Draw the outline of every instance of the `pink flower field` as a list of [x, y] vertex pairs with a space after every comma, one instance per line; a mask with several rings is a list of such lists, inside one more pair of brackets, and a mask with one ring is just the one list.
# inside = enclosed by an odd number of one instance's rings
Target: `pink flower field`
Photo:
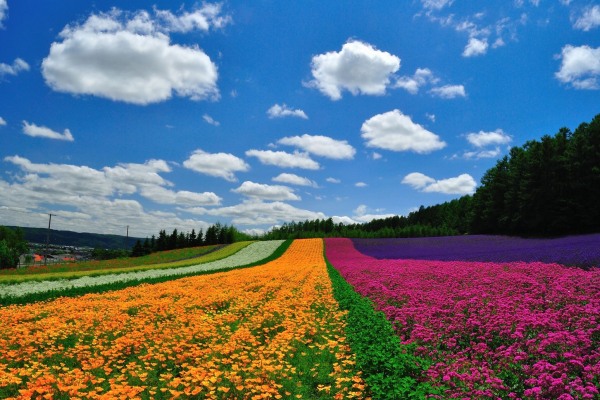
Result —
[[377, 309], [383, 311], [403, 342], [417, 344], [417, 354], [432, 363], [422, 379], [444, 390], [444, 398], [546, 399], [592, 399], [600, 397], [600, 272], [598, 268], [587, 271], [555, 264], [536, 262], [483, 262], [387, 259], [377, 259], [358, 252], [349, 239], [326, 239], [326, 255], [329, 261], [359, 293], [371, 299]]

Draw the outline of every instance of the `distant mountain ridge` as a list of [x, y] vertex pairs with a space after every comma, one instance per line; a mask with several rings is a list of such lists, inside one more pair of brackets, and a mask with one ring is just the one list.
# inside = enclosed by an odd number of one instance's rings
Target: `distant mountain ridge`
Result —
[[[88, 247], [110, 249], [119, 249], [126, 248], [131, 249], [135, 244], [138, 239], [142, 241], [146, 238], [129, 237], [117, 235], [67, 231], [50, 229], [50, 244], [66, 246]], [[24, 233], [25, 238], [28, 242], [37, 243], [46, 243], [47, 233], [47, 228], [41, 228], [19, 227]]]

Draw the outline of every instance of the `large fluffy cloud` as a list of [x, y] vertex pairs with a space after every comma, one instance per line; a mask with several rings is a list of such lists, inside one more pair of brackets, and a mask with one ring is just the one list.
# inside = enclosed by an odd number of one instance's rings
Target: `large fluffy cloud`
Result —
[[409, 116], [403, 114], [400, 110], [397, 109], [392, 111], [376, 115], [364, 122], [361, 128], [361, 135], [366, 141], [366, 146], [396, 151], [412, 151], [421, 154], [428, 153], [445, 147], [446, 143], [439, 138], [439, 136], [427, 130], [420, 125], [413, 122]]
[[38, 126], [32, 123], [31, 124], [26, 121], [23, 121], [23, 133], [29, 136], [34, 137], [39, 137], [58, 140], [69, 141], [74, 141], [74, 138], [71, 133], [69, 129], [65, 129], [62, 133], [54, 131], [46, 127], [42, 126]]
[[242, 185], [235, 189], [232, 189], [232, 192], [238, 193], [248, 197], [266, 200], [284, 201], [289, 200], [300, 200], [301, 198], [294, 193], [292, 189], [286, 186], [261, 184], [249, 181], [244, 181]]
[[277, 166], [283, 168], [299, 168], [303, 169], [316, 170], [320, 168], [318, 163], [310, 158], [307, 153], [294, 152], [293, 154], [281, 151], [261, 150], [252, 149], [245, 152], [245, 154], [250, 157], [257, 157], [262, 164]]
[[299, 148], [309, 153], [319, 156], [335, 159], [352, 159], [357, 151], [345, 140], [337, 140], [321, 135], [311, 135], [305, 134], [301, 136], [285, 137], [278, 141], [279, 144], [294, 146]]
[[436, 180], [422, 173], [414, 172], [407, 175], [403, 178], [402, 183], [406, 184], [418, 190], [425, 192], [434, 192], [448, 194], [458, 194], [462, 195], [474, 193], [476, 187], [476, 183], [472, 176], [468, 174], [462, 174], [456, 177], [440, 180]]
[[360, 41], [349, 41], [343, 45], [341, 51], [337, 52], [333, 51], [314, 56], [311, 64], [313, 79], [308, 85], [316, 88], [333, 100], [340, 100], [345, 89], [353, 94], [380, 95], [384, 94], [392, 76], [400, 67], [400, 58], [387, 52], [378, 50], [371, 45]]
[[595, 48], [585, 45], [577, 47], [571, 45], [567, 45], [562, 48], [562, 52], [560, 57], [562, 61], [560, 69], [555, 75], [557, 79], [578, 89], [600, 89], [599, 81], [600, 73], [600, 47]]
[[42, 61], [42, 72], [46, 82], [54, 90], [75, 94], [87, 94], [140, 105], [164, 101], [174, 94], [196, 100], [218, 98], [219, 92], [216, 84], [218, 76], [217, 67], [199, 47], [187, 47], [171, 43], [168, 33], [172, 31], [185, 32], [192, 29], [207, 30], [212, 21], [221, 21], [216, 17], [209, 17], [201, 12], [187, 13], [177, 17], [169, 13], [156, 10], [154, 19], [144, 10], [131, 15], [115, 9], [109, 13], [93, 14], [84, 23], [66, 26], [60, 34], [60, 40], [52, 44], [48, 56]]
[[183, 163], [184, 167], [200, 173], [216, 177], [222, 178], [228, 181], [233, 182], [238, 181], [234, 173], [248, 171], [250, 167], [245, 161], [231, 154], [225, 153], [208, 153], [200, 149], [198, 149]]

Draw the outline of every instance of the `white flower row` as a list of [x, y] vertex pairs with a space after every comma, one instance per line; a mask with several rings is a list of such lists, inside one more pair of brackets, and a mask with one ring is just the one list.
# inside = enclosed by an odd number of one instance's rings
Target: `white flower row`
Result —
[[191, 274], [208, 271], [233, 268], [257, 262], [268, 257], [282, 244], [283, 240], [254, 242], [228, 257], [207, 263], [178, 268], [158, 269], [97, 276], [88, 276], [69, 280], [65, 279], [46, 281], [35, 281], [12, 284], [0, 284], [0, 297], [20, 297], [30, 294], [41, 293], [54, 290], [62, 290], [109, 284], [113, 283]]

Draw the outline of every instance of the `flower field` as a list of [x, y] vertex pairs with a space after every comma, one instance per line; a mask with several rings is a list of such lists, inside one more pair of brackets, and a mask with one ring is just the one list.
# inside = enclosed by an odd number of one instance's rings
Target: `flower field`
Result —
[[[379, 310], [383, 311], [403, 342], [416, 344], [416, 354], [430, 361], [430, 366], [421, 379], [444, 391], [442, 398], [596, 399], [600, 396], [600, 269], [583, 270], [550, 263], [517, 261], [505, 262], [486, 262], [454, 260], [376, 259], [377, 245], [371, 244], [367, 255], [360, 253], [349, 239], [326, 239], [326, 257], [358, 293], [371, 299]], [[379, 257], [389, 257], [391, 247], [382, 246]], [[357, 248], [364, 249], [369, 245], [358, 242]]]
[[151, 285], [146, 284], [115, 291], [24, 305], [0, 307], [0, 398], [253, 398], [364, 398], [364, 384], [345, 338], [345, 315], [334, 298], [323, 255], [323, 240], [295, 240], [282, 256], [261, 266], [187, 278]]
[[[33, 267], [14, 270], [3, 270], [5, 274], [0, 274], [0, 284], [7, 284], [31, 281], [70, 279], [87, 276], [96, 276], [156, 269], [184, 267], [219, 260], [232, 255], [253, 242], [237, 242], [217, 249], [213, 251], [198, 253], [194, 256], [176, 260], [153, 262], [162, 259], [167, 259], [171, 257], [155, 253], [144, 257], [84, 262], [86, 263], [65, 264], [63, 269], [60, 265], [54, 265], [47, 267]], [[188, 249], [182, 249], [187, 251], [178, 254], [194, 254]], [[146, 263], [137, 260], [146, 259]], [[172, 255], [177, 253], [168, 251]]]
[[591, 234], [551, 239], [534, 239], [503, 236], [480, 235], [418, 238], [366, 239], [352, 239], [357, 251], [379, 259], [422, 259], [444, 261], [467, 261], [510, 262], [515, 261], [557, 263], [563, 265], [583, 267], [583, 268], [600, 267], [600, 234]]
[[112, 274], [105, 274], [97, 276], [83, 276], [79, 278], [42, 281], [29, 281], [12, 284], [0, 284], [0, 298], [15, 298], [52, 291], [57, 292], [78, 288], [82, 288], [109, 285], [126, 282], [136, 282], [145, 280], [186, 275], [214, 270], [233, 268], [254, 263], [271, 255], [284, 241], [274, 241], [256, 242], [247, 246], [225, 258], [199, 264], [176, 268], [155, 268], [132, 272], [127, 272]]

